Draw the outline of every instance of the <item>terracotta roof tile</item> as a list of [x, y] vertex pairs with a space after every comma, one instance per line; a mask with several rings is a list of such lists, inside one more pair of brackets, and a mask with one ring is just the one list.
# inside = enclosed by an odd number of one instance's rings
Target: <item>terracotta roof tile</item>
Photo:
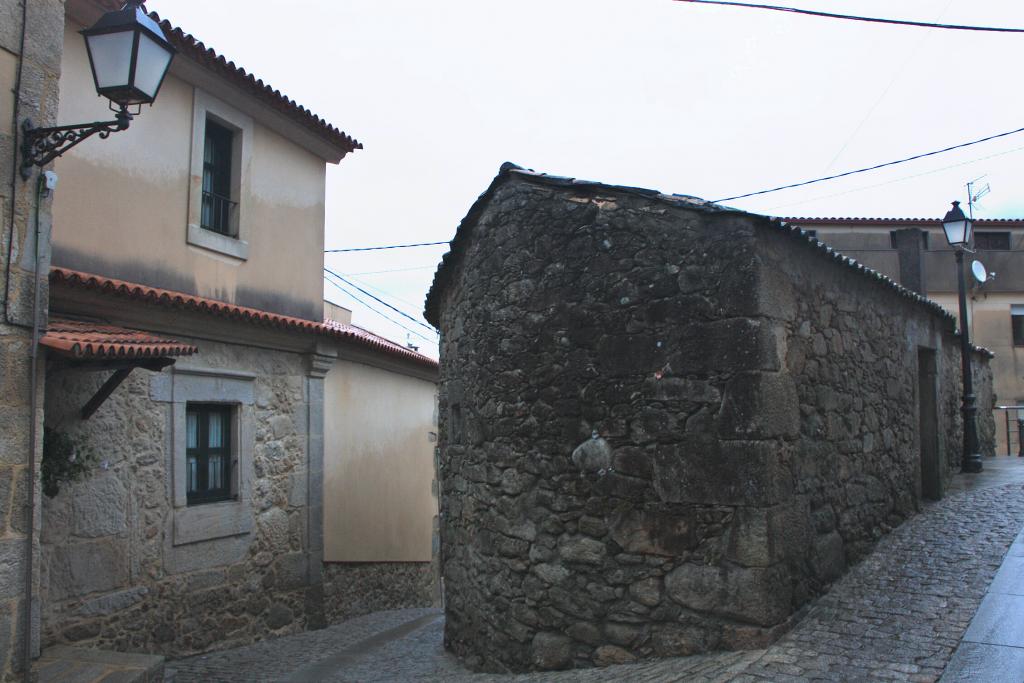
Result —
[[52, 266], [50, 273], [51, 284], [96, 291], [112, 296], [165, 307], [190, 310], [258, 325], [299, 332], [311, 333], [344, 340], [365, 348], [434, 368], [438, 366], [437, 361], [356, 326], [332, 321], [326, 323], [277, 314], [175, 291], [158, 288], [93, 274]]
[[41, 344], [61, 355], [79, 359], [149, 359], [188, 356], [199, 351], [196, 346], [144, 332], [96, 322], [74, 320], [51, 316], [46, 332], [40, 340]]
[[236, 85], [244, 91], [306, 127], [330, 143], [344, 149], [345, 153], [364, 148], [361, 143], [284, 94], [240, 67], [180, 28], [163, 19], [155, 12], [149, 12], [149, 16], [159, 23], [172, 45], [182, 54]]
[[405, 354], [423, 355], [405, 346], [376, 334], [370, 331], [350, 323], [342, 323], [328, 318], [323, 324], [338, 334], [360, 340], [365, 343], [374, 345], [381, 350], [387, 350], [388, 352], [405, 355]]
[[[903, 218], [869, 217], [783, 217], [778, 219], [787, 223], [797, 225], [849, 225], [872, 226], [921, 225], [936, 227], [941, 227], [941, 218]], [[1024, 219], [1016, 218], [1002, 218], [1000, 219], [974, 219], [974, 226], [979, 227], [1024, 227]]]

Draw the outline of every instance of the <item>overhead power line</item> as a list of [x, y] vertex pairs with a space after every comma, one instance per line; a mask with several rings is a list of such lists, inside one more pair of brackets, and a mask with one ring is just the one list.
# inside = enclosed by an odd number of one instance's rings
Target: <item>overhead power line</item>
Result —
[[340, 284], [332, 279], [329, 275], [325, 274], [325, 280], [340, 291], [344, 293], [356, 302], [390, 322], [425, 341], [434, 344], [436, 340], [429, 339], [421, 334], [382, 312], [373, 306], [367, 303]]
[[420, 326], [425, 328], [436, 334], [436, 330], [432, 327], [390, 304], [333, 271], [325, 267], [324, 271], [335, 277], [342, 282], [395, 312]]
[[866, 22], [938, 29], [1012, 33], [1024, 33], [1024, 28], [998, 27], [933, 23], [841, 14], [789, 7], [729, 1], [725, 0], [675, 0], [679, 2], [687, 2], [693, 4], [701, 4], [730, 6], [784, 12], [828, 18]]
[[449, 241], [439, 241], [437, 242], [407, 244], [391, 245], [356, 248], [332, 249], [325, 249], [323, 253], [334, 253], [357, 252], [396, 249], [418, 247], [445, 245], [449, 244]]
[[894, 161], [887, 162], [838, 174], [780, 186], [768, 189], [712, 200], [716, 203], [730, 201], [818, 183], [879, 169], [967, 147], [995, 139], [1019, 133], [1024, 131], [1024, 127], [1017, 129], [933, 151], [920, 154]]
[[1024, 146], [1001, 152], [938, 168], [907, 176], [831, 194], [768, 207], [764, 211], [773, 211], [777, 209], [797, 206], [822, 200], [877, 188], [926, 176], [952, 169], [1019, 152], [1024, 150]]
[[396, 301], [415, 310], [419, 307], [419, 304], [407, 300], [393, 293], [371, 284], [361, 279], [354, 277], [350, 274], [346, 273], [339, 273], [340, 276], [348, 278], [362, 286], [377, 293], [379, 296], [383, 296], [392, 301]]
[[431, 269], [435, 270], [439, 267], [437, 263], [428, 265], [411, 267], [380, 270], [373, 271], [351, 272], [341, 273], [341, 275], [349, 277], [353, 276], [372, 275], [390, 273], [404, 272]]

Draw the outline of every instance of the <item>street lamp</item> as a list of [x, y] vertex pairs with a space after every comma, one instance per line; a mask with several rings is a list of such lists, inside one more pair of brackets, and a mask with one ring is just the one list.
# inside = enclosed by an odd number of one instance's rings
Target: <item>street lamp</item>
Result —
[[983, 467], [978, 441], [976, 421], [976, 400], [974, 395], [971, 362], [971, 348], [967, 318], [966, 290], [963, 266], [964, 252], [970, 242], [973, 225], [972, 220], [965, 216], [955, 200], [943, 219], [943, 227], [948, 242], [955, 251], [958, 283], [959, 307], [959, 322], [961, 341], [961, 353], [963, 384], [962, 412], [963, 416], [963, 450], [961, 472], [968, 473], [982, 472]]
[[145, 13], [142, 0], [128, 0], [121, 10], [107, 12], [91, 27], [81, 32], [84, 37], [97, 93], [109, 99], [111, 110], [116, 111], [114, 120], [37, 129], [27, 118], [23, 123], [21, 176], [26, 180], [30, 177], [33, 166], [43, 166], [58, 157], [83, 140], [97, 133], [104, 139], [114, 132], [128, 129], [133, 116], [128, 107], [139, 107], [133, 114], [138, 114], [142, 104], [153, 104], [176, 50], [169, 42], [158, 24]]

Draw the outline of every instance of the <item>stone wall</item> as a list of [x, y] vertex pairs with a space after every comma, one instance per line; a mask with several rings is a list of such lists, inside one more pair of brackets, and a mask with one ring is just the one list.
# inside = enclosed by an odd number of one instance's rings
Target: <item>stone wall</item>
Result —
[[937, 409], [946, 427], [937, 437], [943, 480], [958, 460], [958, 352], [950, 318], [939, 309], [765, 218], [722, 209], [698, 200], [542, 176], [506, 167], [463, 222], [427, 299], [427, 317], [442, 330], [440, 408], [442, 552], [447, 605], [446, 646], [471, 665], [484, 670], [561, 668], [765, 645], [788, 626], [796, 609], [821, 592], [884, 533], [916, 510], [920, 497], [917, 385], [918, 348], [935, 349]]
[[981, 453], [983, 457], [992, 457], [996, 455], [997, 432], [995, 407], [998, 399], [994, 387], [994, 370], [986, 354], [975, 354], [972, 358], [972, 370], [975, 381], [976, 404], [978, 409], [977, 426]]
[[[305, 354], [193, 339], [201, 352], [158, 374], [136, 369], [88, 421], [79, 420], [78, 412], [111, 371], [90, 372], [53, 359], [48, 367], [46, 424], [70, 435], [82, 451], [95, 453], [98, 462], [90, 475], [43, 502], [43, 636], [45, 644], [64, 643], [119, 650], [181, 655], [238, 645], [323, 625], [380, 608], [432, 605], [429, 567], [367, 565], [351, 568], [322, 565], [322, 444], [322, 377], [329, 362], [313, 361]], [[182, 487], [176, 486], [175, 427], [189, 399], [237, 402], [239, 500], [203, 505], [185, 506]]]
[[324, 609], [328, 623], [334, 623], [380, 610], [435, 606], [440, 606], [439, 562], [436, 557], [432, 562], [380, 562], [358, 563], [329, 563], [324, 566]]
[[[0, 680], [15, 680], [22, 662], [28, 549], [27, 483], [36, 479], [29, 473], [30, 425], [33, 417], [39, 425], [42, 418], [42, 364], [38, 367], [39, 391], [34, 408], [30, 396], [30, 350], [35, 268], [37, 261], [43, 273], [49, 268], [50, 198], [41, 198], [36, 205], [36, 173], [26, 182], [17, 174], [18, 123], [29, 117], [38, 125], [54, 125], [57, 117], [58, 85], [63, 36], [63, 3], [59, 0], [0, 0], [0, 299], [4, 313], [0, 319]], [[32, 619], [30, 627], [33, 654], [38, 655], [38, 618]], [[41, 284], [42, 319], [45, 323], [47, 286], [44, 280]], [[37, 212], [41, 247], [37, 258], [35, 229]], [[33, 571], [34, 593], [38, 586], [38, 573]], [[38, 597], [34, 594], [32, 602], [38, 617]], [[36, 446], [37, 468], [41, 450]], [[38, 550], [33, 550], [33, 560], [38, 560]], [[35, 518], [38, 525], [38, 505]]]

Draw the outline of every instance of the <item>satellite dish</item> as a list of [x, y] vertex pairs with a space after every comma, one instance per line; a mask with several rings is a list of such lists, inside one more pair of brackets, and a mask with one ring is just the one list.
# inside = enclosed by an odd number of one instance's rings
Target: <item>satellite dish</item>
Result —
[[973, 276], [977, 281], [979, 283], [984, 284], [988, 279], [988, 273], [984, 265], [979, 260], [974, 260], [971, 265], [971, 271]]

